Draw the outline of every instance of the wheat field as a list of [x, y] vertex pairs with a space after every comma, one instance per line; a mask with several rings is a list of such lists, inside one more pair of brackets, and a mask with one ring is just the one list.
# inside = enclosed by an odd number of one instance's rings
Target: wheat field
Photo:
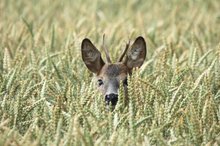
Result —
[[[110, 1], [106, 0], [67, 0], [63, 1], [45, 0], [0, 0], [0, 146], [23, 146], [36, 145], [63, 146], [76, 146], [83, 145], [87, 146], [110, 145], [115, 146], [154, 145], [161, 146], [170, 145], [179, 146], [194, 145], [215, 146], [220, 145], [220, 7], [220, 0], [183, 0], [172, 0], [168, 1], [160, 0], [129, 0], [114, 0]], [[129, 105], [125, 107], [123, 101], [123, 91], [119, 90], [119, 102], [113, 112], [106, 111], [103, 96], [96, 90], [96, 85], [93, 81], [93, 76], [87, 69], [82, 60], [80, 48], [82, 40], [86, 37], [90, 38], [100, 51], [103, 33], [106, 37], [106, 44], [114, 61], [119, 57], [125, 47], [127, 41], [134, 41], [136, 37], [143, 36], [147, 43], [147, 59], [141, 68], [135, 71], [128, 81]]]

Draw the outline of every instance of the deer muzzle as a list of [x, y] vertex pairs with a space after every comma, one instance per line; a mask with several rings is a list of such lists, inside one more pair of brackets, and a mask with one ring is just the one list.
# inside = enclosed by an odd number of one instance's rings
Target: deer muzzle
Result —
[[111, 102], [112, 108], [113, 111], [115, 106], [116, 106], [118, 99], [118, 94], [111, 93], [111, 94], [106, 95], [105, 98], [105, 102], [107, 107], [109, 107], [109, 106]]

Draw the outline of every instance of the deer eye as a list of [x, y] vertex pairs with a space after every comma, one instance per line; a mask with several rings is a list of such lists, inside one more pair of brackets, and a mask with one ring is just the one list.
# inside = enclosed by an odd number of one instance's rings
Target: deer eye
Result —
[[128, 85], [127, 78], [124, 80], [123, 79], [123, 84], [127, 86]]
[[100, 86], [104, 84], [104, 82], [100, 79], [98, 79], [98, 86]]

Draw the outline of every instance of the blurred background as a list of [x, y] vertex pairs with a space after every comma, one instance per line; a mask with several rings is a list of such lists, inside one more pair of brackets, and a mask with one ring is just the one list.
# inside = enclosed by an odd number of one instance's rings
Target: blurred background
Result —
[[[178, 145], [219, 145], [220, 117], [220, 71], [220, 0], [214, 0], [0, 0], [0, 140], [0, 145], [69, 145]], [[119, 101], [114, 112], [106, 112], [103, 96], [97, 90], [97, 81], [92, 82], [92, 75], [88, 70], [82, 60], [80, 51], [81, 41], [86, 37], [90, 38], [97, 48], [103, 53], [101, 49], [103, 33], [106, 36], [105, 42], [110, 51], [110, 55], [114, 62], [118, 56], [119, 57], [128, 41], [132, 42], [140, 35], [146, 39], [148, 51], [147, 58], [140, 70], [136, 71], [128, 80], [129, 106], [125, 107], [123, 103], [123, 91], [119, 90]]]
[[59, 50], [64, 49], [67, 41], [77, 49], [79, 49], [81, 41], [84, 37], [88, 37], [96, 43], [101, 43], [103, 34], [105, 33], [107, 45], [112, 49], [118, 49], [123, 43], [129, 39], [134, 39], [139, 35], [143, 35], [147, 40], [148, 47], [150, 52], [154, 51], [154, 49], [160, 46], [164, 39], [172, 42], [181, 48], [180, 52], [189, 46], [190, 42], [194, 36], [203, 47], [207, 48], [215, 46], [219, 43], [220, 33], [220, 2], [217, 0], [208, 1], [200, 0], [172, 0], [168, 1], [160, 0], [154, 1], [156, 0], [119, 0], [95, 0], [91, 1], [87, 0], [67, 0], [63, 1], [45, 0], [25, 0], [21, 1], [7, 0], [1, 0], [0, 5], [0, 48], [8, 47], [15, 51], [20, 48], [27, 49], [31, 49], [36, 48], [40, 49], [46, 45], [51, 45], [51, 37], [53, 34], [53, 50]]

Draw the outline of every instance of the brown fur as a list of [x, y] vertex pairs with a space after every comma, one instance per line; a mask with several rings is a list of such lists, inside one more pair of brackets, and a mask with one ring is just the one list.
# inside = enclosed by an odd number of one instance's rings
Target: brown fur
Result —
[[[119, 60], [122, 62], [112, 63], [111, 64], [110, 58], [108, 62], [109, 63], [104, 63], [103, 58], [102, 60], [101, 54], [92, 43], [89, 39], [84, 39], [81, 46], [82, 56], [84, 62], [89, 70], [97, 75], [99, 89], [102, 91], [105, 96], [111, 94], [118, 94], [119, 85], [120, 81], [124, 81], [127, 77], [128, 74], [131, 75], [132, 69], [136, 67], [140, 67], [143, 63], [146, 57], [146, 45], [145, 41], [143, 37], [138, 37], [129, 49], [129, 45], [127, 45], [125, 50], [123, 54]], [[125, 98], [127, 101], [127, 85], [124, 85]], [[106, 56], [109, 57], [109, 55], [107, 51], [107, 49], [105, 49]], [[123, 62], [123, 60], [124, 54], [126, 54], [126, 57]]]
[[117, 63], [113, 64], [105, 64], [102, 68], [98, 75], [98, 76], [102, 75], [100, 76], [104, 75], [110, 77], [116, 77], [122, 74], [127, 74], [127, 67], [122, 63]]

